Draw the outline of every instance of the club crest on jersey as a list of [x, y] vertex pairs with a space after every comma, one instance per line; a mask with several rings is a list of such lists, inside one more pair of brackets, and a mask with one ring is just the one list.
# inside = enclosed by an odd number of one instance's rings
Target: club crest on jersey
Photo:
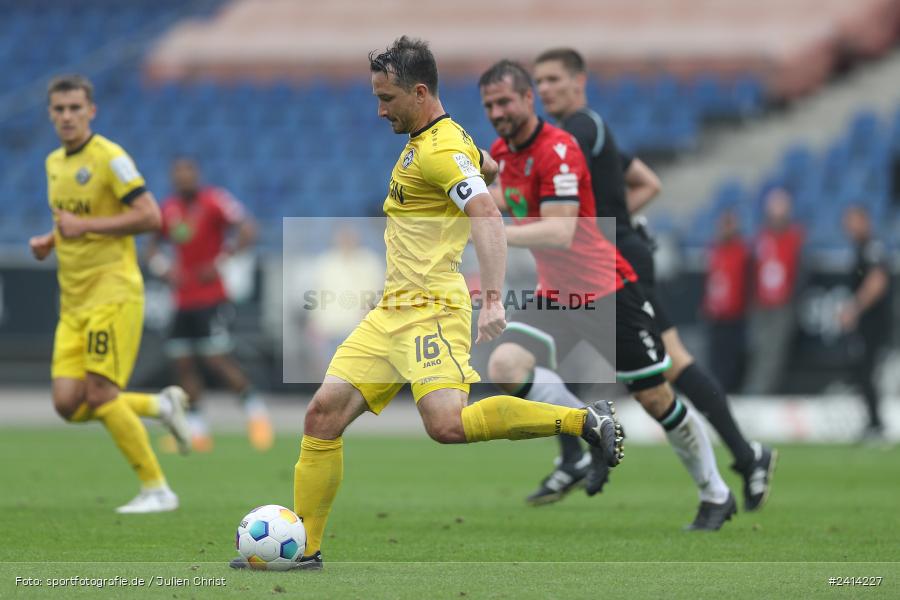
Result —
[[529, 157], [526, 162], [525, 165], [524, 170], [524, 174], [527, 178], [528, 177], [530, 176], [533, 169], [534, 161], [533, 157]]
[[413, 161], [415, 152], [414, 149], [410, 149], [404, 157], [402, 163], [402, 169], [408, 168]]
[[92, 175], [90, 171], [87, 167], [83, 167], [76, 172], [75, 177], [76, 181], [81, 185], [85, 185], [90, 179]]

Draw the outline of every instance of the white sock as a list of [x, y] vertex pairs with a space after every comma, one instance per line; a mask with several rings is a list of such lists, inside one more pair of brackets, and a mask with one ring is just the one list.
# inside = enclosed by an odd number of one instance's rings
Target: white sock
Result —
[[252, 390], [241, 393], [240, 397], [245, 413], [248, 418], [259, 417], [266, 417], [268, 413], [267, 407], [260, 397]]
[[530, 389], [525, 398], [532, 401], [542, 402], [559, 406], [579, 409], [585, 407], [584, 403], [576, 396], [569, 391], [557, 373], [543, 367], [535, 367], [534, 378]]
[[676, 405], [671, 416], [674, 420], [664, 425], [667, 437], [674, 450], [697, 484], [700, 500], [720, 504], [728, 500], [729, 490], [718, 470], [711, 443], [702, 424], [693, 410], [676, 398]]
[[168, 419], [172, 414], [174, 409], [172, 400], [168, 395], [157, 394], [156, 396], [159, 408], [159, 418], [164, 419]]

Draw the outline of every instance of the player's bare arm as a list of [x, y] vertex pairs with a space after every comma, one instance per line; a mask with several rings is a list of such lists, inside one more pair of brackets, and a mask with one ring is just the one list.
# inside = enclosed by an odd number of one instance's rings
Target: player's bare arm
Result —
[[29, 246], [32, 253], [35, 258], [40, 261], [44, 260], [52, 251], [55, 245], [55, 239], [54, 234], [52, 231], [45, 234], [31, 237], [29, 241]]
[[577, 201], [571, 202], [546, 202], [541, 205], [541, 219], [521, 225], [507, 225], [506, 230], [507, 242], [509, 246], [521, 247], [570, 248], [576, 232], [579, 205]]
[[251, 247], [257, 238], [257, 227], [255, 221], [251, 218], [246, 216], [236, 225], [237, 231], [234, 245], [230, 253], [239, 253]]
[[77, 216], [70, 212], [62, 210], [54, 211], [57, 229], [64, 238], [77, 238], [89, 233], [112, 235], [133, 235], [160, 229], [161, 225], [161, 214], [158, 206], [151, 192], [145, 192], [134, 199], [129, 210], [115, 216], [86, 218]]
[[490, 186], [494, 183], [499, 172], [499, 165], [490, 155], [486, 150], [480, 149], [482, 159], [481, 172], [486, 184]]
[[472, 238], [478, 259], [482, 284], [483, 304], [479, 314], [477, 343], [491, 341], [500, 335], [506, 327], [505, 311], [502, 301], [502, 288], [505, 276], [507, 248], [502, 218], [491, 196], [485, 193], [480, 193], [465, 204], [465, 211], [471, 220]]
[[639, 159], [635, 157], [625, 172], [626, 194], [626, 202], [629, 213], [633, 215], [640, 211], [654, 199], [661, 192], [661, 182], [653, 170]]
[[489, 191], [493, 199], [495, 204], [500, 212], [504, 213], [508, 211], [508, 207], [503, 195], [502, 185], [500, 184], [499, 180], [489, 187]]

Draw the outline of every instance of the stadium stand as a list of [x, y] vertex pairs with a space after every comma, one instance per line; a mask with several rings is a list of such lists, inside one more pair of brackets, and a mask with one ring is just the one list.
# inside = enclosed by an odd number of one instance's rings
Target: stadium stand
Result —
[[[263, 240], [271, 250], [281, 245], [280, 216], [378, 215], [386, 173], [396, 157], [398, 143], [376, 117], [367, 77], [358, 75], [366, 50], [386, 44], [381, 28], [376, 41], [352, 26], [379, 17], [375, 7], [341, 0], [318, 6], [280, 0], [195, 1], [139, 0], [123, 4], [107, 0], [74, 0], [70, 2], [0, 0], [0, 63], [10, 82], [6, 96], [0, 98], [0, 202], [7, 211], [0, 227], [0, 242], [15, 243], [48, 226], [42, 159], [57, 144], [43, 112], [43, 80], [60, 71], [84, 70], [95, 81], [100, 109], [94, 129], [109, 135], [131, 151], [157, 197], [167, 194], [168, 164], [176, 154], [201, 157], [207, 179], [233, 190], [267, 227]], [[775, 95], [807, 90], [811, 83], [785, 85], [794, 74], [759, 67], [769, 61], [766, 41], [812, 5], [806, 0], [792, 3], [764, 2], [756, 18], [749, 19], [751, 2], [741, 0], [723, 3], [679, 0], [677, 10], [658, 0], [637, 11], [607, 0], [592, 4], [565, 0], [555, 3], [553, 24], [580, 25], [564, 41], [582, 45], [603, 77], [591, 80], [589, 97], [612, 124], [623, 147], [634, 152], [673, 154], [697, 148], [703, 124], [723, 119], [749, 119], [761, 114]], [[842, 203], [864, 182], [871, 201], [883, 204], [888, 190], [877, 166], [885, 161], [891, 141], [871, 116], [861, 119], [826, 158], [799, 148], [785, 157], [801, 169], [775, 167], [770, 179], [789, 177], [805, 207], [826, 196]], [[896, 14], [897, 1], [864, 0], [845, 11], [843, 2], [819, 1], [809, 28], [828, 29], [832, 47], [826, 62], [833, 65], [837, 48], [865, 57], [883, 51], [886, 25], [872, 16]], [[450, 112], [485, 146], [494, 134], [483, 115], [472, 73], [476, 61], [439, 36], [433, 43], [443, 58], [466, 72], [443, 80], [441, 95]], [[687, 44], [696, 30], [744, 40], [723, 60], [712, 38]], [[731, 185], [696, 217], [706, 225], [723, 203], [751, 193]], [[642, 28], [632, 45], [603, 59], [626, 25]], [[538, 43], [518, 35], [501, 36], [523, 58], [530, 58]], [[403, 0], [396, 11], [405, 15], [396, 26], [418, 31], [415, 20], [431, 18], [432, 10], [402, 11]], [[829, 163], [851, 157], [851, 175], [839, 182], [829, 180]], [[536, 5], [516, 17], [536, 28], [550, 18]], [[130, 40], [128, 48], [110, 38], [65, 32], [119, 31]], [[654, 23], [676, 17], [665, 41], [653, 40]], [[306, 66], [305, 78], [272, 57], [271, 52]], [[866, 47], [844, 43], [862, 28], [867, 28]], [[485, 27], [505, 16], [508, 7], [486, 11]], [[688, 242], [702, 244], [707, 227], [692, 227]], [[670, 44], [672, 61], [660, 61], [655, 44]], [[508, 49], [478, 47], [482, 62]], [[813, 239], [828, 239], [828, 225], [822, 224]], [[285, 54], [283, 32], [289, 32], [294, 44]], [[337, 17], [352, 18], [344, 29], [333, 25]], [[602, 34], [587, 40], [585, 23]], [[351, 68], [355, 77], [324, 77], [344, 73]], [[235, 60], [253, 68], [253, 79]], [[818, 72], [807, 60], [804, 73]], [[329, 36], [312, 34], [328, 26]], [[19, 89], [32, 89], [31, 96], [15, 93]], [[333, 69], [328, 57], [344, 66]]]
[[894, 236], [887, 235], [894, 226], [891, 192], [891, 164], [900, 154], [900, 104], [892, 119], [881, 118], [872, 111], [862, 109], [854, 115], [844, 132], [819, 154], [806, 145], [797, 144], [787, 149], [762, 180], [749, 188], [738, 181], [727, 179], [721, 183], [707, 204], [698, 209], [684, 235], [684, 242], [691, 247], [706, 247], [715, 229], [714, 225], [724, 210], [737, 210], [746, 235], [755, 234], [762, 215], [762, 199], [772, 186], [781, 186], [790, 191], [794, 201], [794, 216], [806, 226], [809, 246], [813, 250], [838, 250], [846, 248], [845, 238], [841, 231], [841, 216], [849, 203], [861, 203], [868, 208], [879, 228], [878, 233], [885, 239], [893, 240]]

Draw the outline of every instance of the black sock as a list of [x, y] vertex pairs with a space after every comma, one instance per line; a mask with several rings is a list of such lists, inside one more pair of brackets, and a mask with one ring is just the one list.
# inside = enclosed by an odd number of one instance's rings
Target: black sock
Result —
[[685, 368], [674, 382], [675, 388], [689, 398], [694, 405], [706, 418], [715, 429], [734, 457], [736, 470], [742, 471], [754, 461], [754, 453], [748, 442], [741, 433], [732, 416], [727, 397], [717, 381], [696, 364], [692, 364]]
[[578, 437], [566, 434], [562, 434], [557, 436], [560, 446], [562, 464], [573, 465], [582, 459], [583, 453], [582, 447]]

